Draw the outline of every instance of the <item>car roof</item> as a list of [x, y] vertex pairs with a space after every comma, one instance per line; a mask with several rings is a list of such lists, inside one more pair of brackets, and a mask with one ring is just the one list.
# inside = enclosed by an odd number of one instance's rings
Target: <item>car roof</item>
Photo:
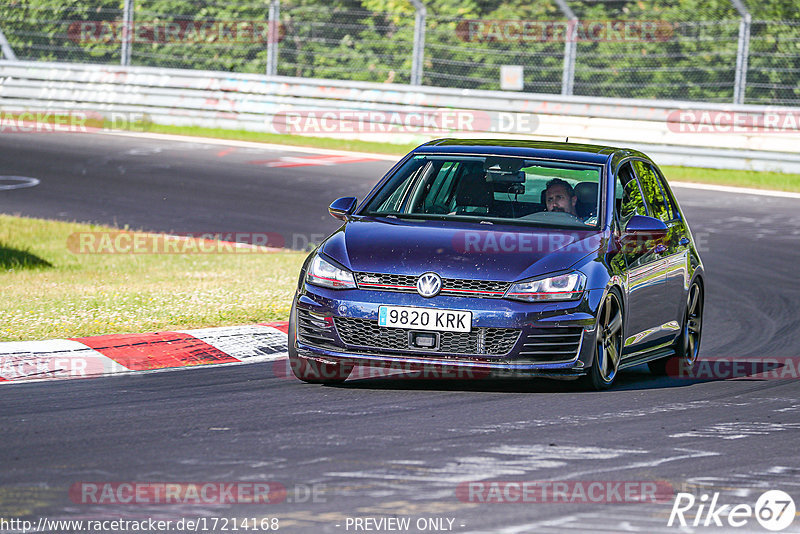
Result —
[[517, 156], [547, 159], [556, 159], [601, 164], [607, 162], [609, 158], [618, 159], [629, 156], [635, 156], [648, 159], [644, 154], [628, 149], [608, 146], [563, 142], [541, 141], [518, 139], [464, 139], [446, 138], [433, 140], [415, 149], [414, 153], [420, 154], [429, 153], [479, 154]]

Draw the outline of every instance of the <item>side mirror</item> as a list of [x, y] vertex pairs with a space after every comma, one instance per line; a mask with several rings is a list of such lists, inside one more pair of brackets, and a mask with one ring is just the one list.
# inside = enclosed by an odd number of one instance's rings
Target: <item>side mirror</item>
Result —
[[668, 230], [666, 224], [661, 220], [648, 216], [634, 215], [628, 222], [622, 235], [619, 244], [623, 253], [630, 254], [634, 253], [641, 254], [652, 251], [658, 253], [662, 253], [668, 249], [662, 241], [667, 236]]
[[346, 221], [353, 212], [357, 204], [357, 197], [342, 197], [332, 202], [329, 207], [329, 212], [334, 218]]
[[624, 235], [628, 235], [655, 238], [664, 237], [667, 233], [667, 225], [662, 221], [653, 217], [638, 215], [633, 215], [625, 227]]

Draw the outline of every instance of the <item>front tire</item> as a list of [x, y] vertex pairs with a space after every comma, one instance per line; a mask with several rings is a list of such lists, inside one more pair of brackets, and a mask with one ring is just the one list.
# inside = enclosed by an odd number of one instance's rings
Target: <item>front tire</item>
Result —
[[587, 375], [583, 377], [583, 384], [591, 389], [598, 391], [609, 389], [613, 384], [619, 369], [624, 340], [623, 331], [624, 319], [620, 296], [616, 289], [612, 289], [607, 294], [598, 312], [594, 362]]
[[350, 374], [354, 366], [353, 364], [338, 363], [334, 364], [325, 363], [304, 357], [298, 354], [295, 346], [297, 322], [295, 304], [293, 303], [289, 322], [288, 339], [288, 349], [289, 361], [292, 372], [296, 378], [308, 383], [319, 384], [336, 384], [344, 382]]

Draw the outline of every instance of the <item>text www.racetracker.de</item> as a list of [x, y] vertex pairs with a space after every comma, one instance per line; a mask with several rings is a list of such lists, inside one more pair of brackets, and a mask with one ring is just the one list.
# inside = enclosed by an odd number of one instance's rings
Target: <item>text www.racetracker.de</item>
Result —
[[277, 531], [280, 527], [279, 519], [274, 517], [253, 517], [249, 518], [223, 517], [184, 518], [173, 520], [162, 520], [149, 518], [132, 520], [126, 519], [69, 520], [42, 517], [37, 520], [12, 519], [0, 518], [0, 533], [45, 533], [52, 532], [62, 534], [73, 533], [136, 532], [198, 532], [257, 531]]

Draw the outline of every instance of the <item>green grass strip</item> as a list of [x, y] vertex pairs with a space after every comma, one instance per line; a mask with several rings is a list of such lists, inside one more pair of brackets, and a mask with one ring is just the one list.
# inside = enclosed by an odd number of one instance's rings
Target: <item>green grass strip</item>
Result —
[[203, 253], [164, 253], [158, 254], [92, 253], [102, 249], [98, 246], [81, 248], [73, 245], [87, 232], [108, 232], [112, 235], [120, 230], [101, 226], [0, 215], [0, 307], [3, 311], [0, 327], [0, 341], [32, 340], [118, 333], [144, 332], [245, 324], [287, 319], [298, 274], [305, 254], [297, 252], [233, 252]]

